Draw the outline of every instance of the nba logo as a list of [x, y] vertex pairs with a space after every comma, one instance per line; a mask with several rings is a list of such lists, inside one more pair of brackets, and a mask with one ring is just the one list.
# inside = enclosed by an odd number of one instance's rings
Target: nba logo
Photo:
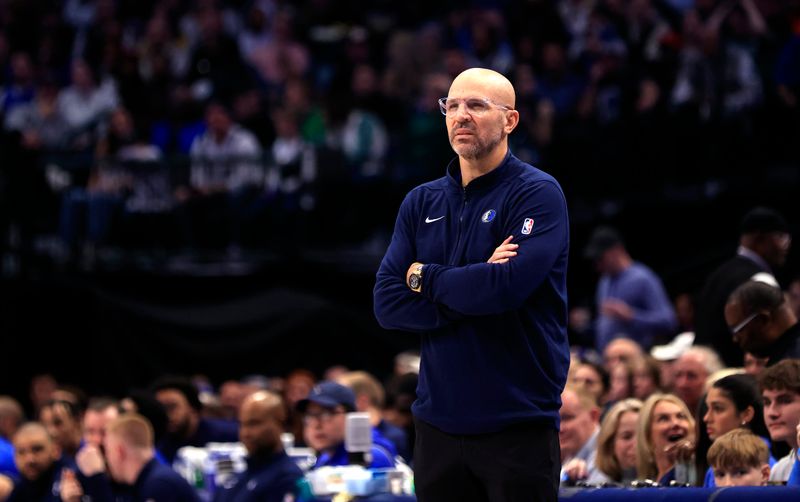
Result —
[[523, 234], [528, 235], [531, 233], [534, 222], [535, 221], [531, 218], [525, 218], [523, 226], [521, 232]]

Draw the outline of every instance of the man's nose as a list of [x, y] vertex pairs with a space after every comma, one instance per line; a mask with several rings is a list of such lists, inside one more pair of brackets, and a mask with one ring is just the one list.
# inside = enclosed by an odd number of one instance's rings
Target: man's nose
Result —
[[459, 122], [468, 121], [472, 120], [472, 116], [469, 113], [467, 109], [466, 102], [461, 101], [458, 105], [456, 112], [455, 117]]

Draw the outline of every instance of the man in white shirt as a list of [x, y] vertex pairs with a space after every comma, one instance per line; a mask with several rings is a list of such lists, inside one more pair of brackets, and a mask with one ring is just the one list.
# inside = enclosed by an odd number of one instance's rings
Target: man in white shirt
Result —
[[580, 480], [593, 484], [610, 481], [595, 465], [599, 427], [600, 410], [594, 397], [582, 388], [568, 386], [561, 394], [562, 405], [560, 409], [561, 425], [559, 435], [562, 467], [561, 472], [561, 486]]

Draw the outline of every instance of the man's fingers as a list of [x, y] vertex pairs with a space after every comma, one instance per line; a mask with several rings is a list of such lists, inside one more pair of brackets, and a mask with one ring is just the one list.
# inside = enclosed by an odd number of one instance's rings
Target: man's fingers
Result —
[[515, 236], [511, 235], [510, 235], [502, 242], [501, 246], [508, 244], [513, 238]]

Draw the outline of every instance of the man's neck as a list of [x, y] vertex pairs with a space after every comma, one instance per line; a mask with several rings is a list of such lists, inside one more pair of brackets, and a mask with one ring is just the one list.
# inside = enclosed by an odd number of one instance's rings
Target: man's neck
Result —
[[508, 150], [507, 143], [504, 142], [499, 145], [491, 152], [487, 156], [477, 159], [468, 159], [463, 157], [459, 157], [459, 161], [462, 179], [462, 186], [465, 187], [472, 181], [477, 178], [490, 172], [499, 166], [505, 157]]
[[124, 479], [122, 480], [125, 484], [134, 485], [137, 481], [142, 471], [148, 463], [153, 457], [151, 454], [150, 456], [144, 455], [135, 459], [131, 459], [130, 463], [123, 474]]

